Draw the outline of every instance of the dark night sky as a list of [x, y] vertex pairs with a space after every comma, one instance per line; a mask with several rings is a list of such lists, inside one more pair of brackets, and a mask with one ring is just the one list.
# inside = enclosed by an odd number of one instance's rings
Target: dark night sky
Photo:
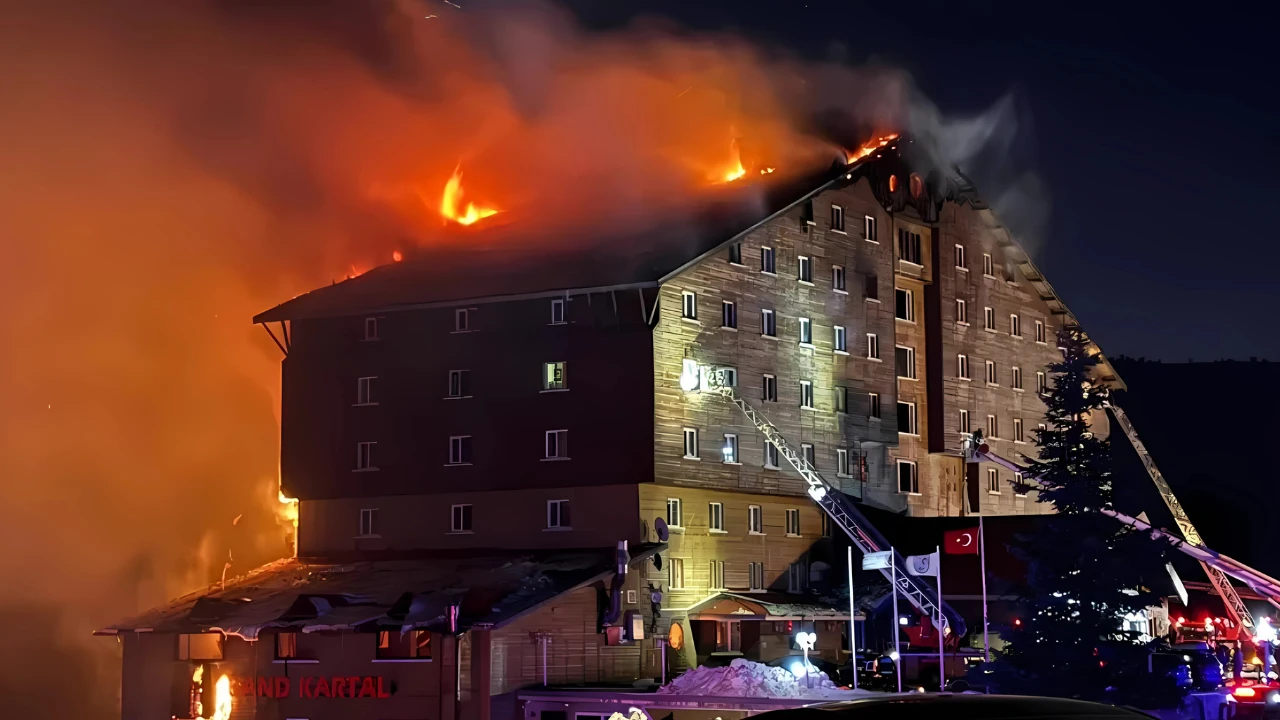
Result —
[[944, 113], [976, 113], [1013, 89], [1034, 121], [1034, 169], [1047, 185], [1053, 211], [1046, 241], [1033, 257], [1106, 352], [1174, 361], [1259, 357], [1280, 360], [1280, 338], [1271, 329], [1280, 294], [1270, 274], [1280, 257], [1271, 220], [1280, 162], [1280, 101], [1276, 98], [1277, 40], [1263, 17], [1204, 2], [1173, 10], [1123, 2], [1065, 5], [1054, 15], [1043, 14], [1034, 3], [949, 2], [878, 3], [832, 0], [573, 0], [569, 3], [589, 25], [605, 28], [641, 15], [664, 15], [694, 29], [734, 28], [767, 44], [783, 46], [816, 58], [827, 58], [833, 46], [843, 46], [851, 63], [875, 58], [907, 68]]

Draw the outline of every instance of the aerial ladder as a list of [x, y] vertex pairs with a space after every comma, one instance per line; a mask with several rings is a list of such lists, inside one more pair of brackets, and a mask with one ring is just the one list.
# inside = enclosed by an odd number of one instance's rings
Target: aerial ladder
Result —
[[[1222, 598], [1233, 621], [1251, 631], [1255, 624], [1251, 614], [1239, 596], [1229, 578], [1240, 580], [1273, 605], [1280, 608], [1280, 581], [1207, 547], [1138, 436], [1132, 423], [1124, 412], [1113, 404], [1107, 404], [1138, 454], [1183, 534], [1183, 538], [1179, 538], [1163, 529], [1154, 528], [1146, 521], [1120, 512], [1111, 507], [1101, 508], [1101, 512], [1139, 530], [1150, 532], [1153, 537], [1167, 542], [1176, 549], [1200, 562], [1216, 591]], [[990, 462], [1032, 479], [1035, 483], [1043, 485], [1043, 481], [1031, 475], [1028, 468], [994, 454], [979, 432], [975, 432], [965, 443], [965, 457], [968, 462]]]
[[965, 624], [962, 617], [938, 597], [936, 589], [909, 572], [905, 560], [873, 526], [848, 497], [824, 479], [802, 455], [796, 452], [775, 426], [761, 413], [744, 400], [726, 380], [725, 371], [719, 368], [698, 365], [695, 360], [685, 359], [680, 384], [685, 392], [701, 392], [722, 396], [740, 409], [751, 423], [779, 452], [807, 483], [809, 496], [850, 538], [855, 547], [864, 554], [889, 550], [896, 570], [882, 569], [884, 576], [892, 582], [896, 579], [896, 590], [925, 616], [939, 619], [944, 632], [950, 632], [956, 639], [965, 633]]

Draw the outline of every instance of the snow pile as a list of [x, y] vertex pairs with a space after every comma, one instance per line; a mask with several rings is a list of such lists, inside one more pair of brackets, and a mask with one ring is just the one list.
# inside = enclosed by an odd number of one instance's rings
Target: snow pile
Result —
[[849, 691], [840, 690], [824, 672], [814, 670], [807, 678], [798, 678], [789, 670], [738, 658], [727, 667], [701, 667], [688, 671], [657, 691], [662, 694], [695, 695], [715, 697], [758, 697], [773, 698], [828, 697], [850, 694]]

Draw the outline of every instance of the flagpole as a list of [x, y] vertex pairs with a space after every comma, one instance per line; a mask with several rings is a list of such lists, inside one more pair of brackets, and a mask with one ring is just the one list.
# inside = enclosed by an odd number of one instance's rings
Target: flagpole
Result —
[[982, 514], [979, 514], [979, 545], [983, 618], [984, 662], [990, 662], [990, 650], [988, 630], [988, 605], [985, 566], [985, 538]]
[[939, 639], [939, 680], [940, 684], [939, 691], [943, 692], [945, 688], [944, 643], [944, 637], [943, 624], [946, 620], [943, 614], [943, 605], [941, 559], [942, 555], [940, 546], [937, 546], [936, 551], [938, 560], [936, 569], [937, 573], [938, 601], [938, 615], [939, 623], [936, 629]]
[[895, 666], [895, 675], [897, 679], [897, 692], [902, 693], [902, 678], [898, 638], [900, 633], [897, 597], [896, 568], [896, 551], [891, 546], [890, 551], [891, 573], [891, 585], [893, 613], [891, 637], [892, 641], [892, 656]]
[[848, 562], [849, 604], [850, 611], [849, 628], [850, 662], [853, 688], [858, 690], [856, 646], [856, 630], [854, 588], [853, 581], [854, 576], [853, 565], [852, 544], [847, 547]]

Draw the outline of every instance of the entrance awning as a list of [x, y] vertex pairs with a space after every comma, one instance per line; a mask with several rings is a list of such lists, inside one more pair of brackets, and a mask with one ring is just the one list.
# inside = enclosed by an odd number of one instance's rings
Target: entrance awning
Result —
[[[849, 621], [849, 608], [839, 608], [811, 596], [804, 596], [773, 592], [745, 594], [723, 592], [711, 596], [687, 609], [689, 620], [714, 620], [718, 621], [739, 620], [780, 621], [816, 620]], [[855, 619], [866, 619], [860, 613]]]

